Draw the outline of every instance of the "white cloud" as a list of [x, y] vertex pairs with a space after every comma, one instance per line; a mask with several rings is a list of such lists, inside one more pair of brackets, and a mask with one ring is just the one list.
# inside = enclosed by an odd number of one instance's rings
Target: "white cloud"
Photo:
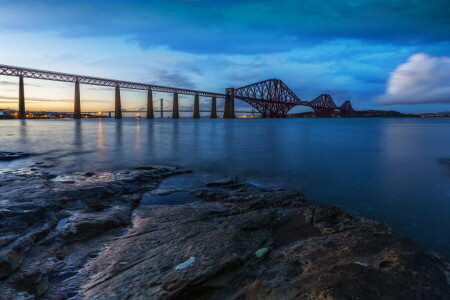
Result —
[[450, 103], [450, 57], [435, 57], [427, 55], [423, 53], [419, 53], [411, 56], [406, 63], [400, 65], [392, 72], [388, 82], [386, 92], [377, 99], [377, 104], [382, 105], [407, 104], [440, 103]]

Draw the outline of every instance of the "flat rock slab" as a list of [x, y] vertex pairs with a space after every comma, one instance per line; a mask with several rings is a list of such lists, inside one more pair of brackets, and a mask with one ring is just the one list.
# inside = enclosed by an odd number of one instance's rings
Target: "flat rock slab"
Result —
[[[168, 191], [158, 189], [165, 178], [186, 172], [180, 168], [148, 167], [140, 169], [90, 173], [52, 174], [37, 169], [0, 172], [0, 299], [238, 299], [450, 299], [448, 261], [407, 239], [397, 235], [385, 224], [353, 216], [338, 207], [307, 205], [302, 194], [273, 188], [262, 188], [240, 183], [235, 180], [186, 192], [180, 196], [196, 197], [197, 201], [180, 205], [144, 206], [142, 202], [146, 194], [164, 198]], [[61, 181], [56, 178], [68, 178], [71, 184]]]
[[[239, 210], [235, 207], [225, 209], [219, 202], [173, 207], [158, 207], [150, 210], [140, 211], [133, 228], [120, 239], [114, 242], [83, 271], [91, 276], [80, 292], [86, 299], [299, 299], [446, 299], [450, 294], [450, 290], [445, 274], [446, 266], [442, 259], [407, 240], [396, 235], [384, 224], [352, 216], [337, 208], [324, 206], [285, 207], [276, 205], [255, 209]], [[189, 264], [182, 268], [177, 267], [184, 264]]]

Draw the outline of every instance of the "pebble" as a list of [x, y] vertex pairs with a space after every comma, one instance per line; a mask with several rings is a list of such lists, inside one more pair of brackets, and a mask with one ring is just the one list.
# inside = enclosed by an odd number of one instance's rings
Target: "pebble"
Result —
[[195, 262], [195, 257], [190, 257], [189, 259], [180, 264], [175, 267], [175, 269], [183, 269], [189, 266], [193, 263]]
[[263, 257], [264, 256], [269, 252], [269, 248], [262, 248], [258, 250], [255, 253], [255, 255], [259, 258]]

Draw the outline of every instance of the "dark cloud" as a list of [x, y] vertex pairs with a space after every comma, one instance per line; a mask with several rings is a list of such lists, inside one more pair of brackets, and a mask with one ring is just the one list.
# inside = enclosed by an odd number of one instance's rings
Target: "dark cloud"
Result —
[[153, 81], [149, 83], [157, 85], [175, 86], [181, 88], [191, 89], [195, 89], [196, 87], [189, 78], [188, 76], [185, 76], [180, 73], [175, 73], [164, 70], [160, 70], [156, 72], [157, 81]]
[[101, 1], [12, 0], [0, 2], [0, 27], [4, 30], [16, 30], [57, 31], [68, 37], [105, 36], [123, 36], [145, 48], [164, 45], [176, 50], [197, 53], [235, 53], [248, 54], [287, 51], [294, 48], [309, 46], [329, 39], [358, 39], [382, 41], [397, 44], [423, 44], [439, 41], [448, 41], [450, 37], [450, 7], [447, 0], [424, 1], [418, 0], [354, 0], [350, 1], [334, 0], [323, 1], [311, 0], [295, 0], [191, 1], [170, 1], [166, 0], [144, 1]]

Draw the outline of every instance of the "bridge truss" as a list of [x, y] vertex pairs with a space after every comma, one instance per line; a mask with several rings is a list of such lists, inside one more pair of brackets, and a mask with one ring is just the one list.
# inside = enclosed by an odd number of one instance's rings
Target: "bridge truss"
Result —
[[225, 94], [207, 92], [187, 89], [178, 88], [156, 85], [116, 80], [72, 74], [57, 72], [34, 69], [26, 68], [4, 65], [0, 65], [0, 75], [12, 76], [38, 79], [76, 83], [101, 86], [115, 87], [140, 90], [149, 90], [157, 92], [174, 93], [189, 95], [195, 95], [209, 97], [224, 98]]
[[353, 110], [351, 103], [348, 100], [343, 103], [341, 107], [337, 107], [331, 96], [327, 94], [323, 94], [310, 101], [303, 101], [279, 79], [271, 79], [245, 86], [234, 90], [234, 96], [251, 105], [259, 111], [263, 117], [286, 117], [289, 110], [298, 105], [301, 105], [311, 107], [319, 117], [331, 117], [335, 110], [340, 110], [342, 115], [349, 116]]

